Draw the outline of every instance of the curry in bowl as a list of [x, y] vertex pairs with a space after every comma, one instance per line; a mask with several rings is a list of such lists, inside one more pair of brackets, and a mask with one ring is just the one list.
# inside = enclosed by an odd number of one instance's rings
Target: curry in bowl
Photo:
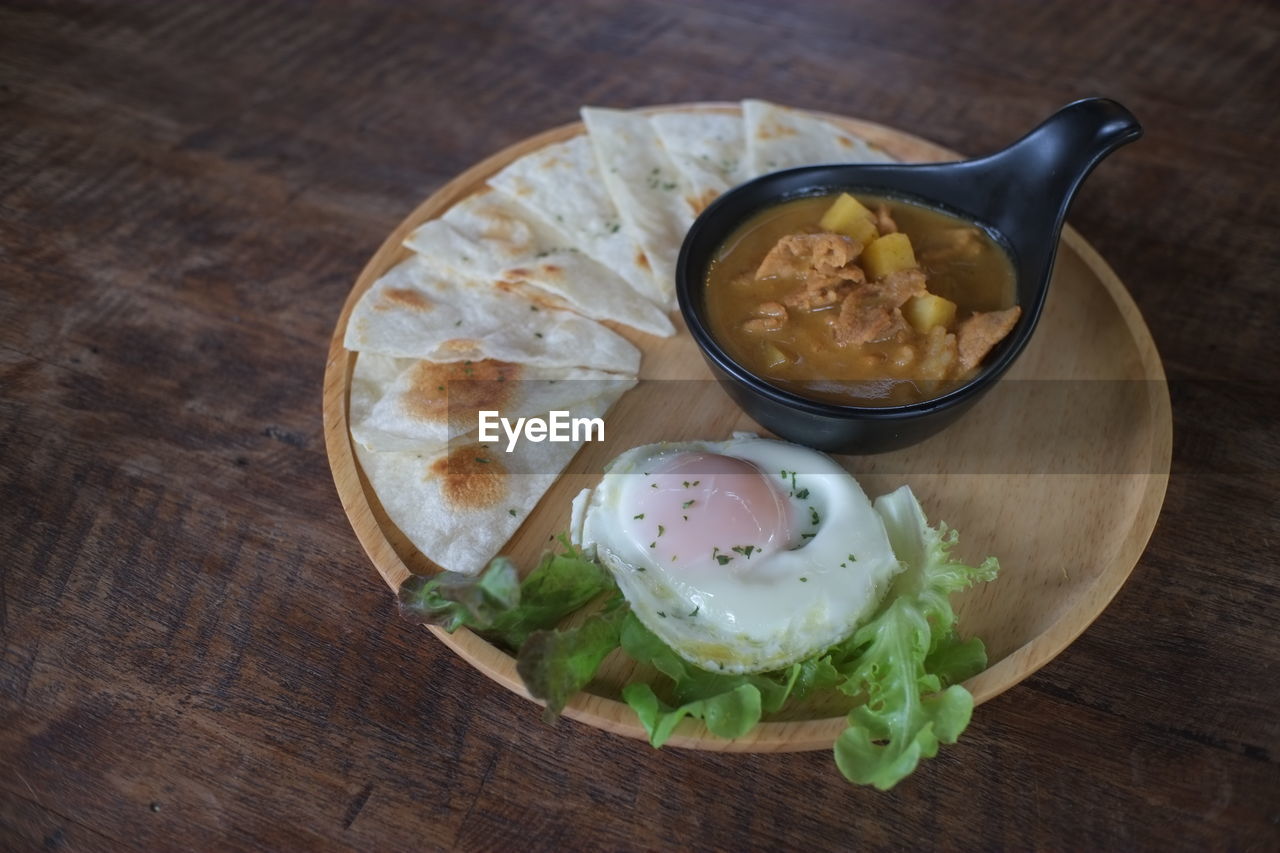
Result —
[[709, 330], [731, 358], [772, 385], [812, 399], [852, 406], [900, 406], [937, 397], [973, 378], [987, 354], [1013, 329], [1022, 311], [1015, 303], [1015, 272], [1007, 253], [981, 228], [937, 210], [894, 198], [843, 193], [789, 200], [758, 213], [734, 231], [714, 255], [706, 276], [706, 311]]

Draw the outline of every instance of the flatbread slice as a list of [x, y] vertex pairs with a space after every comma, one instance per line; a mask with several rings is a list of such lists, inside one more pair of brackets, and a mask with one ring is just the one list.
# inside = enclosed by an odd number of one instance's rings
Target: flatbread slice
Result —
[[676, 260], [685, 235], [697, 212], [697, 200], [680, 171], [667, 153], [654, 126], [643, 113], [587, 107], [580, 110], [606, 186], [626, 226], [646, 256], [659, 282], [660, 305], [674, 307], [674, 284]]
[[860, 163], [893, 162], [893, 158], [864, 140], [826, 121], [797, 110], [758, 100], [744, 100], [742, 104], [746, 135], [747, 164], [754, 176], [793, 167], [834, 163]]
[[626, 280], [573, 247], [573, 240], [561, 229], [543, 221], [511, 197], [486, 187], [451, 207], [441, 218], [423, 224], [406, 239], [405, 245], [423, 255], [429, 263], [455, 274], [483, 278], [515, 289], [536, 301], [572, 309], [592, 319], [616, 321], [657, 336], [674, 335], [674, 327], [664, 311], [639, 294]]
[[580, 404], [607, 395], [619, 396], [636, 384], [636, 379], [582, 368], [541, 368], [490, 360], [442, 363], [388, 357], [366, 352], [358, 355], [353, 373], [350, 415], [352, 437], [370, 451], [440, 453], [455, 439], [477, 433], [480, 410], [495, 410], [508, 419], [544, 416], [554, 410], [574, 411]]
[[605, 186], [590, 140], [583, 134], [569, 140], [544, 147], [519, 158], [489, 180], [489, 185], [514, 199], [546, 223], [561, 230], [573, 240], [573, 246], [622, 277], [639, 293], [662, 307], [667, 304], [666, 296], [655, 276], [649, 260], [623, 222], [620, 214]]
[[[509, 539], [580, 448], [583, 440], [566, 442], [520, 442], [510, 454], [496, 446], [462, 442], [439, 454], [369, 451], [357, 441], [353, 446], [360, 464], [388, 516], [425, 556], [444, 569], [473, 575], [479, 572]], [[604, 397], [575, 407], [573, 415], [584, 418], [602, 417], [615, 398]]]
[[650, 119], [668, 155], [682, 174], [695, 210], [699, 212], [725, 191], [749, 179], [752, 175], [747, 166], [744, 127], [742, 115], [716, 112], [671, 111], [652, 115]]
[[449, 362], [488, 358], [543, 367], [585, 367], [635, 376], [640, 362], [640, 351], [619, 335], [600, 324], [568, 311], [539, 307], [520, 296], [495, 287], [490, 283], [444, 275], [417, 256], [410, 256], [381, 277], [357, 303], [349, 320], [344, 344], [348, 350], [373, 352], [391, 356]]

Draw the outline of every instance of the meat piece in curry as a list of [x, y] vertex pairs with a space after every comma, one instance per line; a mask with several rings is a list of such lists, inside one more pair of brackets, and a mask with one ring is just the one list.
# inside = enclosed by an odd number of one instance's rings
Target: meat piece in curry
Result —
[[728, 241], [708, 274], [707, 308], [712, 332], [735, 360], [773, 383], [818, 398], [858, 405], [898, 405], [930, 398], [971, 377], [988, 354], [1015, 326], [1022, 312], [1013, 302], [1013, 270], [1005, 253], [980, 229], [934, 210], [891, 199], [862, 200], [843, 193], [835, 198], [811, 198], [788, 202], [748, 223]]

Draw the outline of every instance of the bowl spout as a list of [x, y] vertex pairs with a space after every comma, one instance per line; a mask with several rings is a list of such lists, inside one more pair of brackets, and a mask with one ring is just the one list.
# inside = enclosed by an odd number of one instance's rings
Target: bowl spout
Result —
[[1110, 99], [1090, 98], [1066, 105], [1014, 144], [997, 153], [966, 164], [976, 181], [984, 186], [978, 210], [972, 211], [1000, 229], [1016, 246], [1034, 242], [1055, 242], [1075, 193], [1089, 173], [1108, 153], [1142, 136], [1142, 128], [1134, 116], [1123, 106]]

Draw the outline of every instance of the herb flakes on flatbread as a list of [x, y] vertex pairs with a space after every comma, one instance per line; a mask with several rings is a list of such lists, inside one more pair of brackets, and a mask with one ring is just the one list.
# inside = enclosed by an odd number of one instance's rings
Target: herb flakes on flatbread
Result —
[[742, 106], [745, 126], [747, 160], [753, 176], [800, 166], [840, 163], [860, 163], [893, 162], [893, 158], [859, 137], [815, 116], [793, 109], [758, 100], [744, 100]]
[[513, 198], [548, 224], [563, 231], [573, 242], [573, 246], [625, 279], [637, 292], [661, 307], [667, 305], [667, 293], [656, 276], [649, 260], [625, 224], [603, 181], [591, 142], [585, 134], [550, 145], [519, 158], [489, 180], [489, 185]]
[[683, 239], [697, 212], [697, 203], [680, 171], [668, 155], [654, 126], [643, 113], [586, 107], [581, 112], [605, 184], [627, 228], [644, 253], [659, 283], [660, 304], [669, 308], [675, 304], [674, 288], [675, 264]]
[[573, 238], [561, 228], [546, 222], [511, 196], [486, 188], [452, 206], [443, 216], [419, 226], [405, 241], [405, 245], [422, 255], [425, 263], [446, 273], [487, 279], [496, 285], [519, 290], [533, 301], [573, 310], [591, 319], [615, 321], [657, 336], [670, 336], [675, 330], [665, 311], [640, 294], [623, 278], [575, 247]]
[[350, 350], [434, 361], [456, 361], [490, 359], [547, 367], [585, 367], [631, 375], [639, 370], [640, 350], [607, 327], [569, 311], [541, 308], [527, 299], [486, 282], [444, 275], [428, 266], [421, 257], [413, 256], [396, 265], [367, 291], [353, 309], [343, 344]]

